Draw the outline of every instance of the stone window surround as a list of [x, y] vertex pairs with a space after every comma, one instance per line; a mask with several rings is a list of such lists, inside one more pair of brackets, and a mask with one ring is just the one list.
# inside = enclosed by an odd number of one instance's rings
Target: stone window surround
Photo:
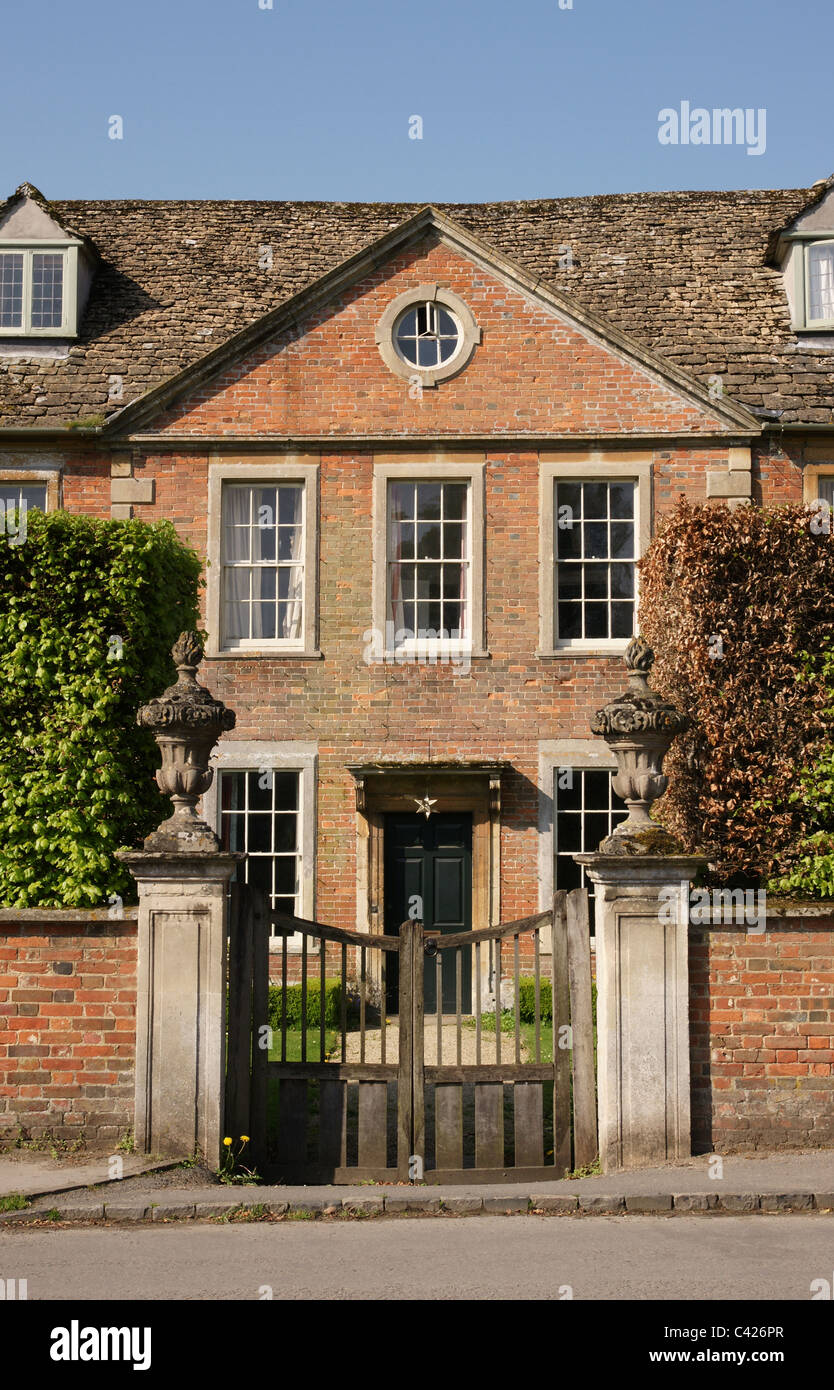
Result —
[[834, 478], [834, 451], [832, 451], [832, 461], [828, 464], [807, 464], [803, 470], [803, 499], [805, 503], [812, 503], [818, 499], [818, 486], [820, 478]]
[[60, 509], [61, 505], [60, 483], [61, 473], [59, 469], [50, 469], [18, 467], [14, 468], [0, 468], [0, 487], [4, 483], [16, 483], [25, 485], [34, 484], [46, 485], [47, 492], [46, 501], [46, 512], [52, 512]]
[[[387, 367], [397, 375], [413, 383], [417, 381], [422, 388], [429, 388], [458, 374], [468, 363], [476, 346], [481, 342], [481, 332], [471, 311], [462, 299], [444, 286], [434, 283], [425, 283], [402, 293], [390, 302], [375, 328], [375, 339], [381, 356]], [[432, 368], [421, 368], [405, 361], [395, 347], [393, 332], [396, 321], [407, 308], [425, 301], [434, 301], [448, 308], [456, 317], [462, 331], [462, 341], [452, 358], [447, 362]]]
[[[210, 764], [216, 773], [211, 786], [202, 798], [202, 813], [209, 824], [220, 834], [220, 817], [218, 773], [224, 771], [257, 771], [263, 767], [279, 771], [296, 771], [300, 773], [301, 827], [301, 869], [300, 916], [309, 920], [315, 920], [316, 848], [316, 807], [318, 747], [316, 743], [297, 741], [285, 742], [229, 739], [220, 744], [211, 757]], [[300, 939], [288, 938], [288, 953], [301, 953]], [[280, 953], [282, 944], [279, 938], [270, 937], [269, 951]], [[318, 945], [308, 944], [308, 953], [318, 952]]]
[[616, 655], [624, 652], [630, 639], [571, 639], [555, 643], [554, 598], [554, 484], [557, 480], [600, 481], [621, 479], [635, 481], [637, 485], [636, 518], [636, 560], [646, 552], [652, 534], [652, 454], [616, 454], [592, 451], [581, 453], [541, 453], [540, 458], [540, 566], [540, 625], [538, 657], [572, 657], [576, 655]]
[[[210, 459], [208, 485], [207, 593], [206, 602], [208, 637], [206, 656], [242, 659], [253, 658], [307, 659], [321, 657], [317, 645], [318, 619], [318, 599], [319, 455], [287, 455], [277, 459], [259, 455], [245, 456], [237, 455], [234, 463]], [[259, 646], [223, 646], [222, 641], [222, 622], [221, 599], [222, 488], [225, 482], [264, 484], [302, 483], [305, 488], [304, 583], [304, 622], [301, 642], [289, 642], [285, 639], [264, 639]]]
[[[553, 780], [557, 768], [592, 769], [617, 769], [616, 759], [601, 739], [572, 739], [540, 740], [538, 747], [538, 856], [539, 910], [549, 910], [552, 905], [555, 855], [553, 801]], [[548, 940], [546, 949], [550, 949]]]
[[[5, 238], [0, 238], [0, 253], [22, 253], [24, 257], [24, 275], [23, 324], [18, 327], [0, 327], [0, 338], [65, 338], [75, 337], [77, 333], [77, 298], [79, 271], [78, 258], [80, 242], [49, 238], [30, 241]], [[32, 255], [39, 252], [50, 254], [62, 254], [64, 259], [62, 298], [63, 317], [60, 327], [32, 328], [30, 322], [31, 309]]]
[[388, 484], [395, 481], [422, 481], [465, 482], [469, 484], [470, 554], [470, 622], [471, 638], [466, 641], [438, 640], [435, 644], [422, 643], [423, 648], [430, 646], [445, 654], [466, 653], [472, 658], [489, 658], [485, 640], [485, 610], [484, 595], [485, 573], [485, 501], [486, 455], [469, 453], [445, 456], [433, 454], [431, 462], [424, 462], [417, 454], [405, 463], [400, 454], [394, 462], [390, 456], [375, 455], [373, 462], [373, 522], [372, 625], [375, 634], [381, 634], [374, 650], [382, 652], [383, 658], [403, 660], [406, 655], [388, 646], [388, 558], [387, 554]]

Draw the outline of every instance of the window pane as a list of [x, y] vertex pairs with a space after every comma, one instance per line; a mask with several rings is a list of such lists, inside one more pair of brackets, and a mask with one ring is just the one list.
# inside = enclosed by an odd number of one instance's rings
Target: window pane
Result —
[[585, 786], [585, 805], [587, 809], [594, 810], [609, 809], [611, 774], [608, 770], [587, 769], [582, 773]]
[[587, 558], [608, 558], [608, 529], [607, 524], [598, 522], [584, 523], [583, 530], [584, 554]]
[[0, 253], [0, 327], [9, 328], [22, 327], [23, 285], [23, 255], [19, 253]]
[[248, 822], [248, 849], [250, 853], [269, 853], [272, 849], [272, 815], [265, 812], [249, 813]]
[[297, 772], [275, 772], [274, 777], [275, 799], [275, 808], [282, 811], [295, 810], [298, 806], [298, 792], [299, 778]]
[[584, 584], [584, 598], [589, 599], [608, 599], [608, 566], [604, 564], [590, 564], [583, 566]]
[[422, 521], [440, 520], [441, 514], [441, 507], [442, 485], [431, 483], [422, 483], [417, 486], [417, 518]]
[[577, 564], [569, 563], [559, 564], [557, 572], [558, 598], [563, 599], [580, 599], [582, 594], [582, 583], [583, 567]]
[[618, 558], [631, 558], [634, 553], [634, 533], [632, 524], [624, 523], [611, 523], [611, 555]]
[[557, 628], [557, 634], [560, 639], [580, 638], [582, 634], [582, 609], [580, 603], [565, 603], [559, 602], [557, 613], [558, 617]]
[[414, 518], [414, 507], [415, 489], [412, 483], [391, 483], [389, 493], [392, 520], [404, 520]]
[[613, 483], [610, 488], [610, 513], [612, 518], [617, 519], [631, 518], [634, 513], [634, 483]]
[[608, 485], [604, 483], [585, 483], [582, 487], [583, 515], [584, 519], [605, 519], [608, 514]]
[[32, 303], [31, 322], [33, 328], [61, 327], [63, 319], [63, 253], [34, 253], [32, 257]]

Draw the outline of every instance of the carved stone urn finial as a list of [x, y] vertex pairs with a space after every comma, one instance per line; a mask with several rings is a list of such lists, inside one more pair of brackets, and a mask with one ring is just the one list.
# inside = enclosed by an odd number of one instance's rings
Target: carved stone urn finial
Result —
[[196, 804], [213, 781], [213, 770], [209, 765], [211, 752], [221, 734], [235, 727], [236, 714], [197, 682], [196, 673], [203, 656], [203, 647], [197, 632], [182, 632], [171, 651], [178, 672], [177, 682], [137, 711], [137, 724], [152, 731], [161, 751], [162, 765], [156, 772], [156, 780], [161, 792], [170, 796], [175, 808], [173, 815], [144, 840], [144, 850], [162, 852], [217, 852], [220, 847], [214, 831], [197, 816]]
[[654, 661], [654, 653], [642, 637], [636, 637], [629, 644], [624, 657], [629, 676], [629, 689], [593, 715], [591, 732], [603, 738], [616, 756], [618, 769], [613, 785], [614, 790], [627, 804], [629, 815], [599, 847], [602, 853], [629, 854], [658, 854], [679, 852], [680, 848], [672, 835], [650, 818], [650, 805], [666, 791], [668, 781], [662, 770], [664, 758], [674, 738], [690, 726], [691, 719], [650, 688], [647, 680]]

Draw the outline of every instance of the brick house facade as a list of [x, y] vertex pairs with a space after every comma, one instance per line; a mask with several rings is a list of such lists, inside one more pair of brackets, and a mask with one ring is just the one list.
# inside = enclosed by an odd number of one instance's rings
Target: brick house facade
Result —
[[4, 499], [116, 518], [169, 519], [207, 561], [205, 682], [237, 712], [237, 728], [217, 751], [218, 776], [205, 809], [279, 905], [345, 928], [389, 928], [410, 911], [405, 879], [394, 881], [386, 848], [397, 817], [418, 820], [418, 803], [464, 824], [469, 923], [480, 925], [530, 914], [579, 877], [570, 852], [595, 846], [618, 813], [607, 750], [589, 735], [589, 716], [624, 685], [620, 659], [635, 619], [635, 561], [680, 495], [723, 503], [830, 500], [834, 468], [831, 350], [834, 339], [834, 191], [825, 183], [800, 191], [644, 195], [444, 208], [344, 204], [49, 202], [26, 184], [0, 209], [0, 483]]

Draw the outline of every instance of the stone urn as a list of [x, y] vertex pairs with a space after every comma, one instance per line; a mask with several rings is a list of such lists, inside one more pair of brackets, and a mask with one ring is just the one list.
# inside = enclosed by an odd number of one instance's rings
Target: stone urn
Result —
[[681, 847], [671, 834], [651, 818], [650, 807], [666, 790], [667, 778], [663, 773], [663, 760], [675, 737], [690, 727], [691, 719], [649, 687], [648, 676], [654, 661], [654, 653], [641, 636], [630, 641], [624, 657], [629, 676], [629, 687], [624, 693], [596, 712], [591, 722], [591, 731], [604, 739], [616, 757], [618, 770], [612, 784], [615, 792], [626, 802], [629, 814], [600, 845], [600, 852], [610, 854], [676, 854]]
[[236, 715], [196, 680], [196, 672], [203, 656], [203, 647], [197, 632], [182, 632], [172, 649], [172, 655], [178, 674], [177, 682], [137, 711], [137, 724], [152, 731], [161, 752], [162, 764], [155, 774], [161, 792], [170, 796], [174, 806], [174, 814], [144, 840], [145, 851], [217, 853], [220, 844], [214, 832], [197, 814], [196, 807], [201, 796], [211, 785], [214, 774], [209, 762], [212, 750], [221, 735], [235, 727]]

